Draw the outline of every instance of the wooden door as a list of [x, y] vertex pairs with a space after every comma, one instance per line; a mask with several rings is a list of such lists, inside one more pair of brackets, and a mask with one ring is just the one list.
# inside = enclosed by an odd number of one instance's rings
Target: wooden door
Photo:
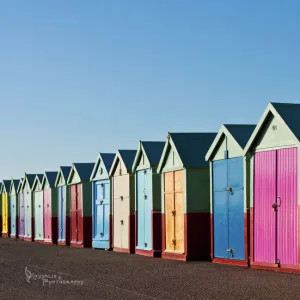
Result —
[[24, 195], [25, 213], [25, 238], [31, 238], [32, 236], [32, 208], [31, 193], [24, 191]]
[[51, 189], [47, 189], [43, 191], [44, 201], [44, 237], [45, 241], [51, 241], [52, 239], [52, 225], [51, 202]]
[[71, 211], [71, 243], [77, 243], [77, 197], [76, 193], [77, 193], [76, 185], [71, 185], [70, 191], [71, 199], [71, 207], [70, 205]]
[[2, 232], [7, 233], [8, 231], [8, 215], [7, 198], [7, 194], [2, 194]]
[[25, 194], [21, 193], [19, 195], [19, 228], [19, 235], [18, 233], [19, 238], [24, 237], [25, 231], [25, 214], [24, 199], [24, 195]]
[[[77, 199], [76, 205], [77, 205], [76, 213], [77, 229], [77, 243], [83, 243], [83, 233], [84, 235], [83, 228], [83, 205], [82, 190], [82, 186], [83, 185], [80, 184], [76, 185]], [[91, 199], [90, 200], [91, 202]]]
[[58, 241], [61, 242], [65, 241], [66, 223], [66, 186], [60, 186], [62, 187], [58, 187]]
[[34, 193], [34, 198], [35, 224], [35, 240], [43, 240], [44, 238], [44, 229], [43, 222], [44, 224], [43, 215], [43, 191], [38, 191]]
[[17, 218], [16, 201], [16, 195], [12, 195], [11, 197], [10, 195], [10, 202], [11, 220], [11, 236], [16, 236], [17, 234], [17, 222], [16, 224]]

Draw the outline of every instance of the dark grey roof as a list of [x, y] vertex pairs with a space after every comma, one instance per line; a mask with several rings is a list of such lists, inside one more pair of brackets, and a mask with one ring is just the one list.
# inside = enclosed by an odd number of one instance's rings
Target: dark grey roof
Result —
[[164, 148], [165, 142], [151, 141], [143, 141], [141, 142], [145, 151], [147, 157], [151, 166], [153, 166], [158, 165]]
[[56, 179], [58, 172], [56, 171], [46, 171], [45, 174], [48, 180], [50, 187], [54, 187]]
[[78, 173], [80, 178], [82, 181], [89, 180], [92, 172], [93, 171], [94, 163], [74, 163], [74, 165]]
[[210, 147], [217, 133], [169, 133], [174, 143], [180, 157], [183, 163], [184, 167], [199, 167], [208, 165], [208, 162], [205, 161], [205, 155]]
[[119, 150], [119, 152], [128, 172], [132, 172], [132, 168], [135, 157], [137, 151], [135, 150]]
[[9, 193], [10, 188], [11, 180], [3, 180], [3, 183], [5, 187], [7, 193]]
[[61, 166], [61, 168], [62, 174], [65, 180], [67, 180], [70, 173], [72, 167], [70, 166]]
[[256, 126], [256, 125], [236, 124], [224, 124], [224, 125], [234, 138], [241, 147], [243, 149], [244, 149], [248, 141]]
[[105, 165], [107, 171], [108, 173], [111, 168], [112, 164], [116, 154], [114, 153], [100, 153], [100, 154], [102, 158], [104, 166]]
[[18, 180], [14, 179], [13, 182], [15, 189], [17, 189], [20, 182], [20, 180]]
[[[34, 181], [37, 174], [26, 174], [26, 175], [30, 188], [32, 187]], [[38, 175], [40, 175], [39, 173]], [[43, 176], [42, 174], [41, 176]]]
[[271, 103], [278, 113], [282, 118], [297, 138], [299, 141], [300, 139], [300, 128], [299, 124], [300, 116], [300, 104], [288, 103], [277, 103], [271, 102]]

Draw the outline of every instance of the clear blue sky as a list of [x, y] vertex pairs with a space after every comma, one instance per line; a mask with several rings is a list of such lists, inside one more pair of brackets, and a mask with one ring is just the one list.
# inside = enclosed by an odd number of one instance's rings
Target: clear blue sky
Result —
[[80, 1], [72, 0], [30, 1], [3, 1], [0, 4], [0, 90], [1, 113], [0, 178], [20, 177], [24, 172], [33, 173], [57, 169], [61, 165], [69, 165], [73, 162], [94, 162], [97, 152], [136, 148], [139, 140], [164, 140], [168, 131], [179, 132], [217, 131], [222, 123], [257, 123], [269, 101], [300, 102], [300, 1], [257, 0], [181, 1], [142, 0]]

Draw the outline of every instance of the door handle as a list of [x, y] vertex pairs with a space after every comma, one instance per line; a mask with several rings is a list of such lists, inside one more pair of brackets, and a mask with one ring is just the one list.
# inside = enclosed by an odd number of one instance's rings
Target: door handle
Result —
[[175, 216], [176, 213], [175, 210], [172, 210], [171, 214], [173, 215], [171, 216]]
[[230, 252], [228, 253], [233, 254], [233, 250], [234, 249], [230, 248], [225, 251]]
[[147, 247], [147, 243], [145, 241], [144, 246]]
[[176, 240], [174, 238], [172, 241], [172, 245], [176, 245]]
[[100, 204], [102, 205], [103, 204], [103, 200], [100, 200]]
[[273, 211], [277, 211], [277, 207], [278, 207], [277, 203], [273, 203], [272, 207]]
[[101, 232], [100, 235], [102, 237], [105, 235]]
[[277, 201], [277, 206], [280, 207], [281, 205], [281, 197], [279, 196], [278, 195], [277, 199], [276, 203]]
[[120, 200], [123, 201], [123, 196], [120, 196]]
[[147, 195], [144, 195], [144, 199], [146, 200], [147, 199]]
[[122, 220], [120, 221], [121, 225], [124, 225], [124, 221]]
[[229, 192], [232, 192], [232, 187], [227, 187], [225, 190]]

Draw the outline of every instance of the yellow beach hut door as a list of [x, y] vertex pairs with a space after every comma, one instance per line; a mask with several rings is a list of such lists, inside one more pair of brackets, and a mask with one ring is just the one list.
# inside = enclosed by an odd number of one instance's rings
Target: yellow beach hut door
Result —
[[7, 198], [7, 194], [2, 194], [2, 214], [3, 218], [2, 220], [3, 224], [1, 225], [3, 225], [2, 230], [3, 233], [7, 233], [8, 231], [8, 215]]

